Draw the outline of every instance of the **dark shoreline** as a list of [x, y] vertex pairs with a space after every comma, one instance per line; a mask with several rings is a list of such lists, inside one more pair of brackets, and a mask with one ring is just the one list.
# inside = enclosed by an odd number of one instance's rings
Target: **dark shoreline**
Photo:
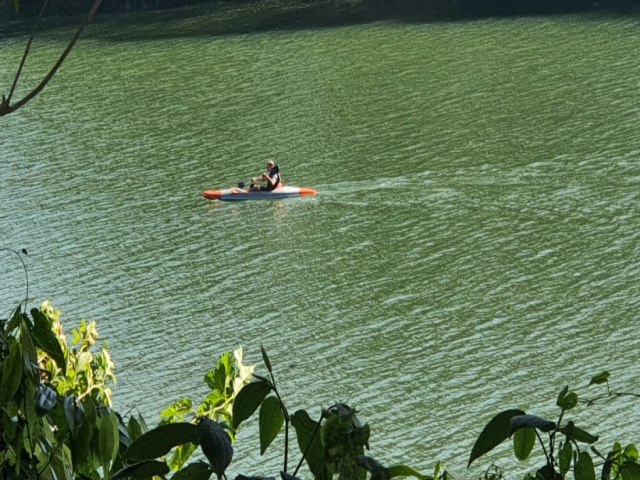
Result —
[[[561, 5], [553, 1], [535, 1], [509, 2], [508, 8], [503, 0], [458, 0], [452, 8], [453, 1], [444, 0], [255, 0], [250, 2], [207, 2], [169, 8], [111, 11], [103, 6], [83, 36], [115, 40], [130, 37], [138, 39], [166, 38], [176, 36], [214, 36], [249, 33], [259, 31], [313, 28], [325, 28], [387, 20], [409, 22], [462, 21], [478, 18], [583, 13], [625, 15], [639, 16], [640, 5], [637, 1], [617, 0], [596, 4], [579, 0], [569, 1]], [[0, 38], [15, 36], [28, 35], [33, 27], [35, 18], [27, 13], [7, 13], [0, 9]], [[40, 33], [55, 34], [56, 30], [66, 31], [75, 28], [82, 22], [84, 14], [66, 15], [59, 14], [46, 16], [39, 27]], [[171, 5], [179, 3], [171, 0]], [[7, 0], [0, 0], [5, 5]]]

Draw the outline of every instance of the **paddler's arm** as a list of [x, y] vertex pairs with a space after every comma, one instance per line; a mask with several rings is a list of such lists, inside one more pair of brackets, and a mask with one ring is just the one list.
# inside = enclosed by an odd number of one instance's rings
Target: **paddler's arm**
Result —
[[253, 177], [252, 179], [252, 183], [254, 184], [263, 181], [268, 180], [268, 176], [264, 173], [259, 177]]

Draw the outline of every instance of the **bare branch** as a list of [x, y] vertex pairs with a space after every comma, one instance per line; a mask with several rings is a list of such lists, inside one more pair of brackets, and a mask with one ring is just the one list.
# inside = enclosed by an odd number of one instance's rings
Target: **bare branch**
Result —
[[26, 59], [32, 38], [34, 33], [30, 38], [17, 75], [8, 98], [3, 98], [0, 107], [0, 116], [6, 115], [15, 111], [27, 103], [43, 90], [56, 73], [74, 46], [80, 36], [86, 27], [92, 20], [103, 0], [95, 0], [93, 5], [89, 13], [82, 24], [77, 31], [54, 66], [40, 83], [28, 94], [23, 98], [11, 106], [10, 101], [23, 65]]

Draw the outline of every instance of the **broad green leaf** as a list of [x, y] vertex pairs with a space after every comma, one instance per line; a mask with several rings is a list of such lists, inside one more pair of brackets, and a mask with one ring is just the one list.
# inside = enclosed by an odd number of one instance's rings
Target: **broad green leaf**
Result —
[[77, 426], [77, 430], [73, 442], [74, 447], [73, 452], [73, 465], [81, 473], [89, 475], [92, 470], [93, 472], [93, 455], [91, 446], [94, 440], [94, 435], [99, 435], [99, 430], [96, 430], [94, 423], [90, 423], [87, 419]]
[[527, 460], [535, 444], [536, 438], [535, 428], [522, 428], [515, 432], [513, 437], [514, 451], [515, 456], [521, 461]]
[[575, 480], [596, 480], [595, 474], [594, 465], [590, 455], [587, 451], [582, 451], [579, 455], [576, 464], [574, 468], [574, 474]]
[[434, 477], [427, 475], [422, 474], [417, 471], [411, 467], [403, 465], [395, 465], [388, 468], [389, 478], [400, 477], [413, 477], [419, 480], [433, 480]]
[[513, 409], [504, 411], [493, 417], [483, 430], [477, 439], [472, 449], [468, 463], [468, 468], [473, 461], [490, 451], [509, 437], [512, 431], [511, 426], [511, 419], [516, 416], [521, 415], [525, 415], [524, 411]]
[[56, 363], [58, 367], [62, 370], [63, 374], [66, 374], [66, 363], [63, 351], [59, 341], [52, 329], [51, 323], [44, 313], [42, 313], [38, 308], [34, 308], [30, 311], [34, 321], [34, 326], [31, 331], [35, 341], [35, 345], [50, 356]]
[[99, 430], [98, 434], [99, 446], [99, 454], [100, 460], [103, 465], [110, 465], [110, 464], [116, 456], [119, 443], [118, 420], [115, 412], [109, 412], [102, 415], [99, 420], [98, 425]]
[[183, 468], [173, 475], [172, 480], [208, 480], [214, 472], [213, 471], [210, 466], [203, 462], [199, 462], [197, 463], [190, 463], [187, 467]]
[[261, 349], [263, 360], [269, 372], [272, 373], [272, 368], [271, 363], [266, 351], [262, 345], [261, 344]]
[[589, 383], [589, 387], [593, 384], [602, 384], [608, 382], [608, 381], [610, 374], [608, 371], [604, 371], [598, 375], [594, 376]]
[[116, 480], [130, 478], [148, 478], [156, 475], [159, 476], [165, 476], [170, 470], [166, 463], [164, 462], [153, 460], [149, 460], [130, 465], [116, 472], [111, 476], [111, 480]]
[[256, 410], [271, 390], [271, 386], [267, 382], [261, 381], [256, 381], [245, 385], [238, 393], [233, 404], [233, 423], [232, 425], [235, 430], [244, 420], [249, 418]]
[[309, 417], [308, 413], [304, 410], [297, 410], [291, 418], [291, 425], [295, 428], [298, 445], [300, 450], [305, 456], [305, 460], [315, 480], [331, 480], [332, 477], [327, 467], [323, 457], [323, 448], [320, 436], [320, 424]]
[[559, 464], [560, 472], [564, 477], [569, 470], [571, 466], [571, 462], [573, 454], [573, 448], [571, 442], [565, 442], [559, 453]]
[[0, 365], [0, 407], [4, 407], [9, 400], [16, 394], [22, 380], [23, 374], [22, 350], [20, 346], [17, 342], [11, 342], [9, 354]]
[[591, 444], [596, 442], [598, 440], [598, 436], [594, 436], [576, 426], [573, 421], [569, 421], [565, 426], [560, 429], [560, 432], [564, 434], [568, 441], [574, 440], [574, 441]]
[[620, 470], [622, 480], [640, 480], [640, 465], [637, 463], [625, 463]]
[[279, 400], [274, 396], [267, 396], [260, 406], [259, 417], [260, 451], [261, 456], [276, 437], [280, 431], [284, 423], [284, 417]]
[[217, 476], [219, 478], [223, 477], [225, 471], [231, 462], [233, 457], [233, 449], [230, 436], [222, 427], [219, 423], [206, 418], [197, 425], [202, 450]]
[[525, 428], [534, 428], [539, 430], [543, 432], [548, 432], [556, 428], [556, 424], [553, 422], [534, 415], [518, 415], [511, 418], [511, 427], [514, 432], [520, 429]]
[[623, 456], [628, 460], [633, 462], [637, 462], [638, 460], [638, 451], [634, 444], [630, 444], [625, 447], [625, 448], [623, 452]]
[[197, 426], [193, 424], [182, 422], [162, 425], [143, 434], [132, 443], [124, 454], [125, 459], [131, 461], [139, 461], [155, 459], [167, 454], [173, 448], [188, 442], [198, 445], [200, 443]]

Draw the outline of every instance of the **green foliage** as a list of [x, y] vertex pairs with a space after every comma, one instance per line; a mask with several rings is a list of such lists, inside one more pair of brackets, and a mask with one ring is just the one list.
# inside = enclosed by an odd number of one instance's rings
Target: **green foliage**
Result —
[[74, 478], [75, 472], [79, 474], [95, 472], [100, 465], [108, 478], [108, 468], [116, 458], [119, 444], [119, 418], [110, 409], [110, 390], [106, 382], [113, 379], [112, 365], [106, 349], [94, 356], [91, 349], [97, 339], [97, 332], [91, 340], [82, 335], [76, 349], [70, 348], [66, 342], [60, 321], [61, 313], [49, 303], [44, 303], [40, 309], [32, 309], [29, 315], [19, 307], [14, 310], [10, 319], [0, 322], [0, 427], [0, 478], [48, 478], [54, 475], [59, 478]]
[[[83, 321], [73, 332], [72, 346], [68, 345], [62, 326], [60, 311], [45, 302], [40, 309], [34, 309], [28, 314], [17, 307], [8, 320], [0, 320], [0, 479], [118, 480], [132, 478], [161, 479], [173, 472], [172, 480], [208, 480], [213, 474], [223, 480], [232, 462], [235, 431], [257, 412], [261, 455], [271, 448], [276, 438], [284, 432], [283, 480], [295, 480], [305, 461], [313, 480], [388, 480], [398, 477], [411, 477], [421, 480], [443, 480], [451, 477], [439, 461], [431, 476], [403, 464], [387, 466], [365, 453], [369, 448], [370, 426], [360, 421], [354, 408], [341, 402], [321, 411], [317, 422], [302, 408], [290, 416], [276, 384], [273, 366], [263, 347], [261, 353], [268, 371], [267, 378], [255, 374], [253, 366], [243, 365], [242, 349], [222, 355], [213, 369], [203, 379], [211, 391], [197, 407], [189, 397], [179, 399], [162, 412], [160, 425], [149, 430], [142, 416], [130, 415], [125, 419], [111, 408], [110, 383], [115, 382], [114, 367], [106, 347], [97, 347], [99, 336], [94, 322]], [[637, 448], [632, 444], [623, 447], [617, 442], [605, 456], [593, 447], [599, 438], [565, 419], [565, 414], [581, 405], [578, 395], [565, 386], [559, 393], [555, 403], [560, 411], [556, 422], [516, 409], [505, 410], [493, 417], [481, 432], [471, 450], [469, 465], [512, 437], [514, 455], [521, 461], [530, 457], [538, 439], [545, 463], [525, 478], [541, 480], [560, 480], [572, 475], [577, 480], [640, 480], [640, 467]], [[615, 396], [637, 395], [610, 391], [608, 371], [594, 377], [589, 385], [606, 385], [607, 395], [581, 401], [588, 406]], [[300, 459], [294, 471], [289, 474], [290, 426], [295, 432]], [[504, 475], [499, 467], [491, 465], [484, 474], [485, 480], [500, 480]], [[187, 463], [200, 447], [208, 462]], [[236, 480], [275, 478], [238, 475]]]
[[[491, 419], [477, 439], [473, 447], [468, 465], [489, 452], [513, 435], [514, 453], [518, 460], [525, 460], [531, 455], [537, 437], [543, 451], [545, 463], [526, 478], [541, 480], [562, 480], [571, 472], [576, 480], [594, 480], [598, 477], [604, 480], [625, 480], [640, 479], [640, 469], [636, 447], [632, 443], [623, 450], [617, 442], [607, 456], [602, 456], [592, 445], [590, 450], [584, 449], [582, 444], [591, 445], [597, 442], [598, 437], [580, 428], [571, 420], [564, 421], [565, 413], [579, 406], [579, 396], [566, 386], [559, 393], [555, 404], [560, 408], [558, 420], [554, 422], [519, 410], [508, 410], [500, 413]], [[634, 394], [610, 392], [608, 381], [610, 373], [604, 372], [592, 378], [589, 386], [607, 383], [607, 395], [583, 402], [589, 407], [597, 401], [615, 396], [630, 395], [638, 397]], [[502, 470], [488, 470], [484, 478], [494, 480], [502, 477]], [[592, 452], [603, 460], [600, 474], [596, 470], [599, 466], [592, 458]], [[546, 446], [540, 433], [546, 434], [548, 439]], [[558, 453], [556, 457], [556, 443], [558, 443]]]

